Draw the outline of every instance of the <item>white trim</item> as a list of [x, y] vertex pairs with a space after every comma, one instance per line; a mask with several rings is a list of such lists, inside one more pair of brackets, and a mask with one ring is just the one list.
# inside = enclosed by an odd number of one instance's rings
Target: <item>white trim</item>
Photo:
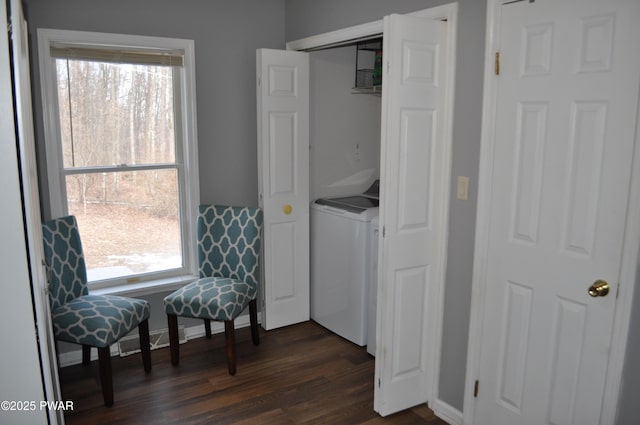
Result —
[[447, 57], [446, 72], [448, 76], [444, 87], [445, 95], [443, 122], [443, 141], [445, 145], [443, 151], [443, 175], [445, 176], [443, 192], [443, 207], [441, 211], [444, 228], [442, 232], [441, 251], [439, 256], [441, 260], [440, 268], [441, 272], [433, 314], [434, 326], [434, 340], [436, 344], [430, 354], [434, 371], [431, 386], [431, 396], [433, 400], [439, 401], [439, 390], [444, 309], [444, 300], [448, 254], [451, 182], [454, 112], [457, 39], [457, 27], [458, 3], [452, 3], [415, 13], [414, 15], [432, 19], [447, 21]]
[[[45, 400], [57, 400], [61, 399], [57, 360], [55, 356], [55, 345], [49, 301], [47, 276], [43, 266], [44, 251], [42, 241], [41, 212], [36, 155], [37, 150], [34, 132], [34, 124], [28, 39], [28, 24], [25, 20], [20, 0], [10, 0], [11, 23], [13, 34], [11, 38], [12, 46], [13, 68], [15, 76], [14, 85], [16, 126], [18, 135], [19, 153], [21, 167], [24, 217], [31, 275], [31, 285], [36, 327], [38, 338]], [[64, 423], [62, 412], [48, 412], [49, 419], [53, 424]]]
[[[443, 5], [406, 14], [416, 17], [447, 21], [447, 40], [448, 46], [446, 72], [451, 78], [446, 78], [444, 114], [444, 127], [443, 140], [445, 144], [443, 155], [445, 181], [443, 191], [445, 195], [444, 205], [442, 210], [444, 227], [441, 248], [441, 268], [442, 272], [437, 290], [437, 300], [433, 303], [435, 307], [430, 315], [434, 322], [434, 339], [437, 343], [432, 346], [432, 352], [428, 355], [431, 358], [434, 372], [429, 392], [432, 398], [437, 397], [439, 385], [440, 365], [441, 361], [442, 329], [444, 306], [444, 293], [448, 247], [448, 238], [452, 160], [453, 127], [454, 117], [456, 45], [458, 5], [456, 1]], [[286, 43], [287, 50], [307, 51], [337, 46], [358, 40], [362, 40], [382, 35], [383, 31], [383, 20], [371, 22], [292, 41]]]
[[619, 292], [617, 296], [609, 361], [605, 386], [602, 411], [600, 420], [600, 424], [613, 424], [617, 418], [618, 405], [622, 382], [622, 378], [633, 306], [634, 291], [637, 290], [635, 283], [640, 276], [638, 276], [640, 245], [640, 105], [637, 106], [635, 140], [626, 223], [624, 232], [625, 236], [622, 252], [622, 260], [620, 272]]
[[[497, 81], [493, 71], [494, 61], [494, 52], [499, 50], [498, 35], [501, 23], [500, 7], [503, 0], [487, 0], [487, 17], [486, 30], [483, 110], [476, 229], [476, 233], [468, 348], [466, 381], [463, 411], [463, 423], [469, 425], [473, 423], [476, 404], [473, 394], [475, 381], [480, 373], [480, 361], [484, 304], [487, 283], [486, 270], [488, 251], [490, 210], [492, 195], [491, 184], [494, 165], [493, 160], [497, 89]], [[636, 126], [636, 135], [629, 202], [627, 209], [627, 217], [620, 277], [620, 296], [617, 298], [610, 352], [600, 424], [612, 424], [616, 418], [631, 314], [634, 288], [637, 275], [638, 257], [640, 246], [640, 110], [638, 110]]]
[[[350, 27], [291, 41], [286, 43], [286, 50], [306, 51], [339, 46], [345, 44], [359, 40], [363, 40], [382, 35], [383, 31], [383, 19], [366, 23]], [[457, 26], [457, 1], [452, 3], [412, 12], [405, 15], [438, 20], [446, 20], [454, 26]], [[450, 20], [454, 20], [453, 24]]]
[[316, 35], [292, 41], [286, 43], [286, 50], [306, 51], [322, 48], [334, 47], [357, 40], [364, 40], [373, 37], [382, 35], [383, 29], [383, 20], [363, 24], [347, 28]]
[[491, 185], [493, 165], [493, 159], [492, 154], [494, 146], [493, 140], [494, 130], [493, 126], [496, 104], [496, 81], [492, 66], [493, 53], [498, 49], [496, 29], [500, 26], [499, 8], [495, 7], [501, 0], [487, 0], [487, 8], [485, 46], [485, 55], [481, 142], [477, 202], [476, 233], [475, 241], [468, 345], [467, 358], [465, 391], [463, 407], [463, 423], [469, 425], [473, 424], [473, 416], [475, 408], [474, 388], [475, 382], [479, 374], [479, 364], [482, 336], [483, 310], [485, 295], [487, 253], [489, 234], [489, 216], [492, 194]]
[[183, 206], [188, 222], [183, 228], [182, 236], [183, 248], [187, 254], [184, 259], [184, 269], [196, 274], [198, 269], [197, 250], [197, 239], [195, 221], [197, 216], [200, 199], [197, 118], [197, 102], [195, 50], [195, 42], [191, 40], [181, 40], [186, 41], [185, 52], [181, 82], [183, 92], [189, 95], [180, 97], [186, 100], [181, 109], [182, 115], [182, 147], [184, 169], [186, 173], [185, 178], [186, 187], [184, 189], [185, 198]]
[[198, 278], [198, 276], [192, 275], [185, 275], [169, 278], [152, 280], [115, 286], [101, 287], [98, 288], [94, 287], [89, 288], [90, 295], [115, 295], [133, 297], [139, 297], [166, 292], [171, 292], [182, 287]]
[[[182, 226], [183, 268], [155, 274], [161, 278], [170, 279], [180, 273], [197, 273], [196, 227], [194, 222], [197, 215], [200, 195], [196, 107], [195, 46], [194, 40], [105, 33], [44, 29], [38, 29], [38, 46], [44, 129], [46, 162], [49, 189], [50, 217], [58, 217], [68, 213], [65, 203], [66, 193], [63, 173], [61, 173], [62, 153], [60, 140], [59, 115], [57, 106], [56, 77], [54, 62], [51, 58], [49, 46], [54, 43], [77, 43], [98, 46], [108, 46], [122, 48], [139, 48], [180, 50], [184, 52], [183, 65], [180, 71], [179, 86], [175, 87], [176, 101], [180, 102], [180, 116], [176, 116], [176, 127], [182, 131], [175, 136], [180, 139], [180, 148], [176, 155], [177, 167], [173, 166], [182, 177], [180, 185], [180, 206]], [[94, 288], [126, 286], [123, 278], [96, 283]]]
[[[65, 367], [80, 364], [82, 363], [82, 350], [80, 349], [59, 354], [58, 359], [59, 367]], [[203, 337], [205, 336], [204, 324], [200, 324], [185, 328], [185, 336], [187, 341]], [[250, 326], [249, 314], [237, 317], [234, 322], [236, 329], [244, 328]], [[217, 334], [224, 333], [224, 326], [222, 322], [218, 322], [212, 321], [211, 326], [212, 334]], [[110, 352], [112, 357], [120, 356], [119, 355], [118, 343], [115, 343], [110, 346]], [[98, 360], [97, 350], [91, 350], [91, 360]], [[258, 316], [258, 323], [260, 323], [260, 319]], [[161, 349], [168, 349], [168, 347], [164, 347]]]
[[[38, 289], [31, 283], [28, 242], [29, 234], [24, 231], [25, 219], [23, 211], [22, 186], [20, 179], [20, 150], [18, 146], [21, 137], [16, 130], [16, 113], [21, 101], [16, 82], [12, 80], [12, 56], [19, 53], [11, 51], [11, 34], [7, 30], [12, 21], [8, 11], [16, 4], [4, 1], [0, 7], [0, 28], [4, 28], [0, 36], [0, 119], [0, 130], [2, 134], [0, 145], [0, 195], [4, 202], [0, 212], [2, 243], [0, 250], [0, 264], [3, 276], [3, 298], [0, 304], [5, 322], [0, 332], [4, 341], [2, 353], [3, 363], [0, 369], [3, 383], [0, 392], [0, 397], [16, 400], [32, 400], [53, 401], [49, 396], [45, 383], [53, 378], [44, 366], [46, 352], [40, 352], [38, 339], [46, 336], [37, 334], [37, 324], [33, 308], [33, 296], [40, 297], [31, 291]], [[58, 423], [55, 412], [42, 411], [7, 413], [3, 410], [0, 416], [5, 423], [10, 421], [39, 424], [51, 422]], [[14, 31], [21, 29], [19, 25], [12, 27]], [[31, 99], [24, 99], [29, 107]], [[25, 174], [32, 170], [21, 170]]]
[[56, 35], [55, 31], [38, 29], [38, 52], [42, 101], [45, 147], [45, 158], [47, 166], [47, 179], [51, 218], [53, 217], [64, 215], [65, 208], [62, 202], [62, 196], [52, 196], [52, 193], [63, 194], [66, 200], [66, 190], [64, 185], [61, 180], [58, 164], [63, 163], [61, 149], [52, 148], [48, 148], [48, 145], [58, 143], [57, 139], [49, 142], [49, 135], [57, 135], [61, 134], [58, 111], [56, 106], [57, 102], [56, 84], [53, 80], [56, 75], [54, 67], [49, 54], [49, 39]]
[[[59, 354], [58, 357], [58, 364], [60, 368], [80, 364], [82, 363], [82, 349], [71, 351]], [[115, 343], [110, 346], [110, 353], [111, 357], [119, 356], [118, 344]], [[97, 350], [91, 350], [91, 360], [97, 360], [98, 358]]]
[[433, 403], [430, 403], [429, 407], [433, 410], [434, 414], [439, 418], [451, 425], [463, 425], [463, 416], [462, 412], [445, 402], [440, 399], [436, 399]]

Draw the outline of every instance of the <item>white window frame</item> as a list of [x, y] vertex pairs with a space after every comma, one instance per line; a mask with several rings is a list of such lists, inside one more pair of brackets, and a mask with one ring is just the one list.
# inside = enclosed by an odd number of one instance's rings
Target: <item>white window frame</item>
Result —
[[154, 50], [180, 50], [184, 52], [183, 65], [179, 73], [178, 83], [174, 87], [174, 102], [180, 102], [180, 114], [175, 116], [175, 120], [180, 122], [176, 127], [176, 137], [181, 139], [180, 146], [181, 152], [176, 152], [176, 163], [181, 163], [178, 171], [184, 175], [181, 190], [180, 203], [183, 264], [182, 268], [156, 274], [145, 281], [144, 275], [128, 276], [96, 282], [90, 285], [90, 291], [101, 290], [100, 292], [149, 292], [149, 288], [182, 284], [197, 277], [196, 228], [196, 220], [199, 202], [199, 179], [197, 145], [195, 68], [195, 47], [194, 40], [64, 30], [38, 29], [38, 47], [44, 123], [44, 133], [46, 148], [46, 163], [49, 191], [50, 214], [53, 218], [67, 215], [65, 176], [63, 172], [62, 145], [58, 104], [55, 59], [51, 57], [50, 46], [55, 43], [85, 45], [94, 47], [147, 49]]

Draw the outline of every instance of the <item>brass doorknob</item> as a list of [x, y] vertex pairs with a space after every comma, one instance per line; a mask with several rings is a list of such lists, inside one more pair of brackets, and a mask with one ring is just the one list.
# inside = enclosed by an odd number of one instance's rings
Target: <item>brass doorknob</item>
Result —
[[589, 287], [588, 292], [590, 296], [595, 297], [602, 297], [606, 296], [609, 292], [609, 286], [607, 282], [603, 280], [598, 280], [595, 282]]

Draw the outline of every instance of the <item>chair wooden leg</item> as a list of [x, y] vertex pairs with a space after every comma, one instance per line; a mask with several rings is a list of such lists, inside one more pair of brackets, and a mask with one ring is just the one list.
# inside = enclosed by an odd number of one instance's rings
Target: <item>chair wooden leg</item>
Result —
[[236, 361], [234, 343], [234, 320], [224, 321], [225, 325], [226, 350], [228, 366], [228, 370], [230, 375], [235, 375], [236, 371]]
[[169, 335], [170, 343], [170, 347], [171, 363], [175, 366], [179, 364], [179, 346], [178, 325], [178, 321], [176, 315], [167, 314], [168, 321]]
[[259, 337], [259, 328], [257, 318], [257, 303], [255, 299], [249, 302], [250, 319], [252, 339], [253, 344], [257, 346], [260, 342]]
[[211, 320], [209, 319], [204, 319], [205, 334], [208, 339], [211, 339], [212, 334], [211, 329]]
[[110, 346], [105, 347], [99, 347], [98, 350], [100, 377], [104, 401], [104, 405], [107, 407], [113, 406], [113, 389], [112, 372], [111, 363]]
[[91, 346], [87, 345], [82, 345], [82, 364], [86, 366], [90, 364], [91, 358]]
[[146, 373], [149, 373], [152, 369], [150, 344], [148, 319], [140, 323], [138, 327], [140, 345], [144, 369]]

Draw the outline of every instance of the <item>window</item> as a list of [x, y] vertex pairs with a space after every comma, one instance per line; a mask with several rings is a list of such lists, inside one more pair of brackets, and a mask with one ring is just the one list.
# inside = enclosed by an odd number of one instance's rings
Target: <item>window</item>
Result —
[[186, 40], [66, 31], [38, 30], [45, 124], [46, 154], [51, 211], [52, 216], [75, 215], [80, 226], [89, 282], [93, 288], [195, 275], [195, 220], [199, 195], [195, 114], [194, 44]]

